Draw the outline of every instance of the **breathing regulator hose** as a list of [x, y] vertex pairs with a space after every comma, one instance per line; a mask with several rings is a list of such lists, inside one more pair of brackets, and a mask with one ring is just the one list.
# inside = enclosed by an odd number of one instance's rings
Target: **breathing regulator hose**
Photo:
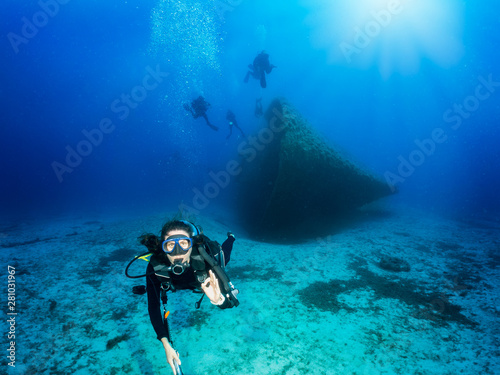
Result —
[[125, 275], [129, 278], [135, 279], [136, 278], [141, 278], [147, 276], [151, 276], [153, 273], [154, 275], [154, 269], [152, 272], [140, 275], [129, 275], [128, 271], [130, 266], [137, 260], [140, 259], [146, 260], [144, 257], [148, 255], [153, 254], [149, 251], [134, 257], [128, 264], [125, 270]]

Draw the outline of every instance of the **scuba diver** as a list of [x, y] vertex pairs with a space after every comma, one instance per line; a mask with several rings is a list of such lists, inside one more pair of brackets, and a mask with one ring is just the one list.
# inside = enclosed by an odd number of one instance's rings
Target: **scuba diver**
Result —
[[210, 123], [206, 114], [206, 112], [211, 105], [205, 100], [203, 96], [199, 96], [199, 97], [192, 101], [190, 105], [186, 103], [183, 104], [184, 109], [191, 113], [194, 118], [203, 117], [210, 128], [216, 131], [219, 129]]
[[244, 133], [240, 127], [238, 126], [235, 115], [234, 114], [231, 110], [228, 110], [226, 116], [227, 121], [228, 119], [229, 129], [230, 130], [229, 135], [225, 138], [228, 139], [229, 139], [232, 134], [232, 130], [233, 126], [240, 130], [241, 133], [244, 138], [246, 137]]
[[256, 118], [262, 117], [263, 115], [262, 98], [259, 98], [257, 99], [256, 100], [254, 114]]
[[[236, 297], [238, 293], [230, 281], [224, 269], [230, 258], [235, 237], [232, 233], [228, 231], [227, 237], [222, 246], [206, 237], [200, 228], [189, 221], [181, 220], [171, 220], [163, 225], [160, 238], [150, 232], [139, 237], [141, 243], [147, 247], [148, 252], [136, 257], [130, 262], [125, 271], [126, 276], [133, 278], [146, 277], [146, 286], [137, 286], [132, 289], [135, 294], [142, 294], [147, 293], [149, 317], [158, 339], [163, 345], [167, 360], [174, 375], [182, 375], [181, 364], [178, 353], [173, 347], [167, 318], [169, 313], [166, 309], [168, 291], [174, 292], [178, 290], [192, 290], [203, 295], [195, 305], [198, 309], [205, 295], [209, 298], [210, 302], [222, 309], [237, 307], [240, 303]], [[151, 254], [145, 275], [132, 276], [127, 272], [130, 266], [136, 259], [144, 259]], [[160, 307], [160, 300], [163, 305], [163, 316]]]
[[256, 56], [252, 64], [248, 65], [249, 70], [244, 78], [244, 82], [247, 83], [249, 79], [250, 75], [254, 78], [260, 80], [260, 84], [262, 88], [266, 88], [267, 85], [266, 80], [266, 73], [268, 74], [272, 72], [272, 69], [277, 67], [274, 65], [270, 64], [269, 59], [269, 55], [264, 50], [258, 55]]

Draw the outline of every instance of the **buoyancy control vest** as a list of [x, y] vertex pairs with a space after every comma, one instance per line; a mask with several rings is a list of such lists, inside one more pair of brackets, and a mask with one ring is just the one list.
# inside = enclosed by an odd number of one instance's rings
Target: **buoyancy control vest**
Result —
[[[237, 298], [238, 291], [231, 282], [224, 269], [225, 262], [224, 255], [220, 244], [216, 241], [211, 240], [206, 236], [201, 234], [193, 237], [193, 246], [190, 258], [189, 266], [193, 271], [197, 283], [188, 288], [197, 292], [201, 291], [201, 285], [209, 276], [208, 271], [211, 270], [217, 276], [222, 295], [229, 301], [224, 308], [230, 308], [238, 306], [239, 302]], [[173, 282], [175, 277], [172, 269], [174, 266], [168, 260], [164, 254], [153, 254], [149, 260], [154, 272], [161, 284], [162, 290], [166, 291], [170, 290], [175, 292], [176, 288]], [[145, 259], [145, 257], [136, 257], [128, 265], [126, 271], [126, 276], [131, 277], [127, 272], [130, 265], [137, 259]]]

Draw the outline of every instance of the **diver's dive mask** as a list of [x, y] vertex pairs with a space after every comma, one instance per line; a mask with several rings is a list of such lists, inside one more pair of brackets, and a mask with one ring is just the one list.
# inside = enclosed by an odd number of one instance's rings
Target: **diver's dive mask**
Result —
[[[171, 257], [180, 256], [185, 256], [192, 247], [192, 239], [183, 235], [172, 235], [167, 238], [162, 244], [163, 251]], [[190, 267], [188, 260], [184, 258], [182, 259], [177, 259], [173, 260], [172, 264], [169, 270], [176, 275], [180, 275], [184, 273], [186, 269]]]
[[183, 255], [189, 251], [192, 247], [192, 243], [191, 238], [187, 237], [183, 235], [174, 235], [167, 238], [162, 244], [162, 248], [164, 252], [172, 256]]

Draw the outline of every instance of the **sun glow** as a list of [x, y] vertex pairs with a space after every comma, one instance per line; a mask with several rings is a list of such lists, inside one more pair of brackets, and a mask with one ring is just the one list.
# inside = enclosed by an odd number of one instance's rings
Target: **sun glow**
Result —
[[454, 65], [463, 55], [462, 36], [462, 6], [460, 0], [304, 0], [304, 4], [312, 11], [307, 20], [312, 30], [312, 42], [316, 47], [327, 50], [329, 59], [332, 63], [366, 67], [377, 65], [382, 76], [387, 77], [396, 72], [403, 74], [412, 74], [418, 71], [422, 60], [427, 59], [444, 68]]

